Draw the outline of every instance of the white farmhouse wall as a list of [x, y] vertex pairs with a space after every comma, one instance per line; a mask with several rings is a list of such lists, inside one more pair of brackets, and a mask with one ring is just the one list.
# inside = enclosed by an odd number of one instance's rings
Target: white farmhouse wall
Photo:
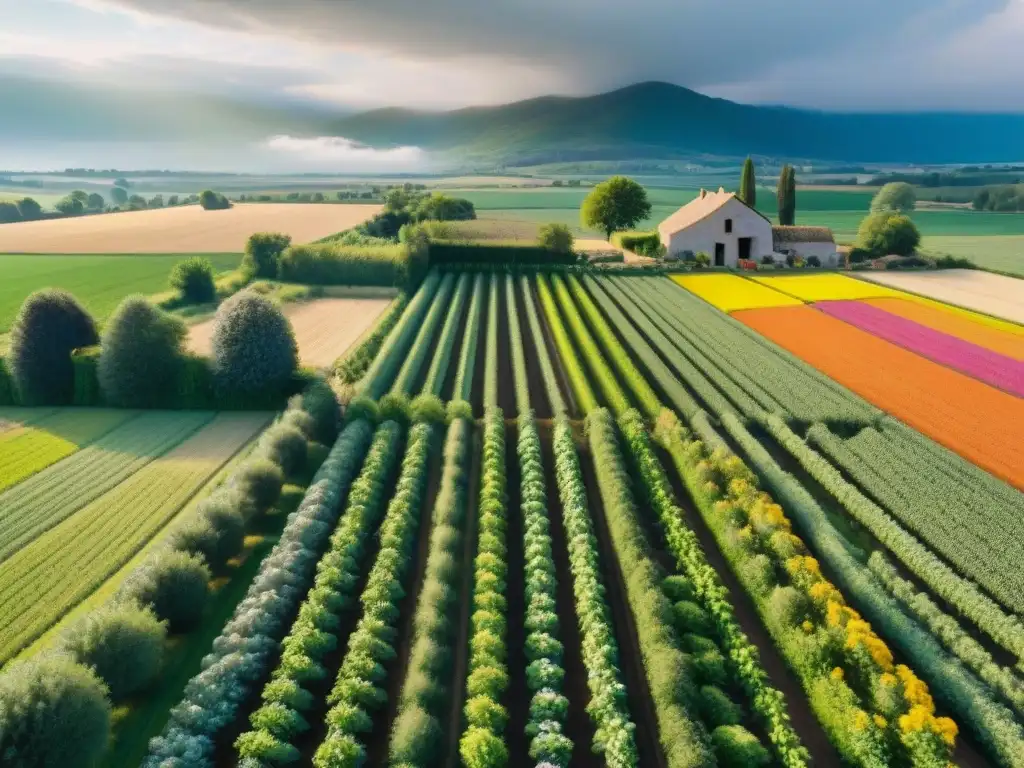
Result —
[[[685, 251], [706, 252], [714, 265], [715, 245], [722, 242], [725, 246], [725, 266], [736, 267], [739, 261], [739, 238], [751, 238], [751, 258], [757, 260], [773, 251], [772, 227], [769, 221], [734, 198], [704, 218], [679, 231], [671, 232], [664, 228], [659, 228], [660, 238], [668, 253], [678, 255]], [[725, 221], [732, 218], [732, 233], [725, 232]]]

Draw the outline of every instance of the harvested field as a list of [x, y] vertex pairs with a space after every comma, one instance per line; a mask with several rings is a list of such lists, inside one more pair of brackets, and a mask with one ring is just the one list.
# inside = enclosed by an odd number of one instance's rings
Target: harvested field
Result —
[[[903, 274], [891, 272], [863, 273], [864, 278], [878, 284], [908, 291], [951, 304], [1009, 320], [1015, 323], [1024, 324], [1024, 282], [1018, 279], [975, 270], [946, 270], [937, 272]], [[1004, 330], [1024, 334], [1024, 327], [991, 321]]]
[[1024, 401], [885, 341], [809, 307], [785, 307], [738, 312], [733, 316], [879, 407], [957, 453], [1015, 486], [1024, 489]]
[[167, 253], [242, 252], [249, 236], [256, 232], [270, 231], [287, 233], [296, 243], [308, 242], [348, 229], [366, 220], [380, 210], [379, 205], [257, 204], [237, 204], [229, 210], [207, 211], [198, 206], [191, 206], [8, 224], [0, 228], [0, 253]]
[[[283, 309], [294, 330], [302, 365], [318, 367], [328, 367], [361, 337], [391, 303], [391, 298], [324, 298], [305, 302], [284, 304]], [[197, 353], [207, 355], [211, 353], [215, 320], [211, 319], [191, 327], [189, 335], [189, 347]]]
[[6, 661], [45, 631], [119, 569], [178, 513], [207, 480], [266, 424], [269, 415], [261, 413], [219, 414], [210, 424], [137, 473], [13, 555], [0, 568], [0, 619], [5, 629], [0, 645], [0, 662]]

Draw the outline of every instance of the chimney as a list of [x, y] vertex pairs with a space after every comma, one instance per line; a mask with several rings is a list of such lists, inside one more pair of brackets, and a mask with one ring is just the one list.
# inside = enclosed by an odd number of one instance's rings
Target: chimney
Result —
[[718, 193], [719, 194], [724, 194], [725, 192], [724, 187], [720, 186]]
[[703, 188], [701, 188], [700, 193], [700, 198], [703, 199], [706, 197], [707, 191]]

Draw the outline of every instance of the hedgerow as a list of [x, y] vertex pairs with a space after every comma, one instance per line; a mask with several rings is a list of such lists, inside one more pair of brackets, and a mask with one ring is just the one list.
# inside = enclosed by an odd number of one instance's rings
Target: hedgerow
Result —
[[356, 764], [365, 759], [364, 734], [372, 729], [372, 716], [388, 703], [383, 686], [388, 674], [384, 666], [396, 658], [395, 642], [399, 615], [398, 601], [405, 595], [428, 473], [430, 453], [435, 446], [435, 425], [420, 422], [409, 430], [408, 444], [394, 492], [379, 530], [380, 548], [360, 599], [363, 612], [355, 630], [350, 636], [347, 649], [328, 701], [333, 706], [326, 716], [327, 734], [314, 755], [313, 764], [319, 768], [334, 768], [338, 765]]
[[485, 409], [498, 407], [498, 334], [499, 292], [498, 287], [499, 275], [493, 273], [490, 277], [485, 347], [485, 361], [483, 402]]

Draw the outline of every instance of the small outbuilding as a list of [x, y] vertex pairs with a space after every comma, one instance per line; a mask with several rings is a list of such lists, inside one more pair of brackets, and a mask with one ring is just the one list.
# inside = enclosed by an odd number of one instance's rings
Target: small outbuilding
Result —
[[713, 266], [737, 267], [740, 259], [758, 260], [773, 253], [773, 238], [771, 221], [739, 199], [734, 193], [727, 193], [721, 187], [717, 193], [701, 190], [699, 196], [664, 220], [658, 228], [661, 243], [665, 248], [666, 255], [681, 258], [685, 254], [707, 253]]
[[777, 257], [784, 258], [790, 256], [798, 257], [806, 260], [814, 256], [820, 260], [821, 266], [832, 267], [839, 266], [839, 257], [832, 231], [826, 227], [796, 226], [772, 226], [773, 249]]

